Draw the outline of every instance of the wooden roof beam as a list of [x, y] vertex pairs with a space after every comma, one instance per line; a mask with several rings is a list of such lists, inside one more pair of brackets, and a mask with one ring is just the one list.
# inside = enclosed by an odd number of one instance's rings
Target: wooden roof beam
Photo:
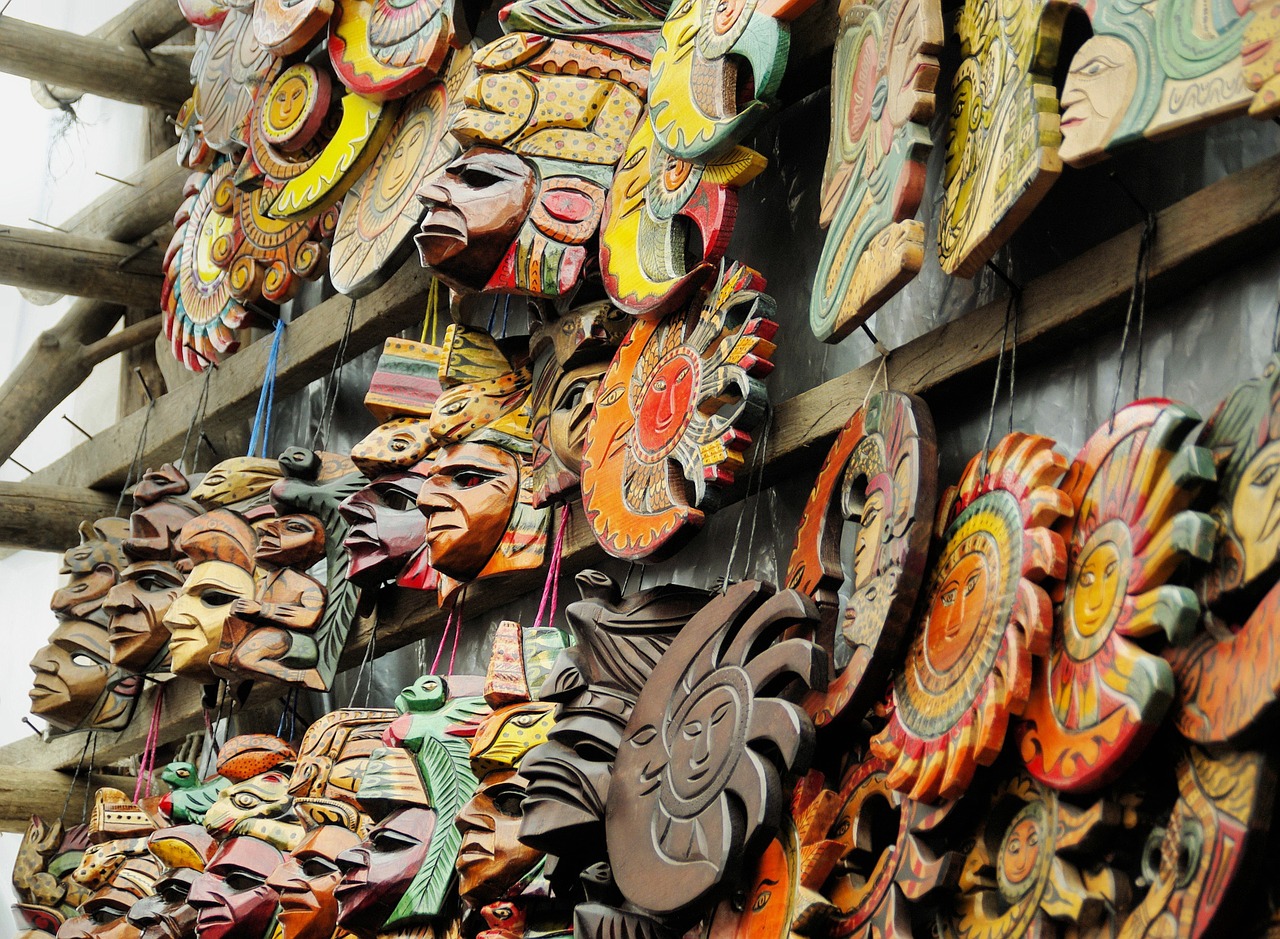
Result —
[[179, 57], [158, 53], [145, 53], [140, 48], [48, 28], [6, 16], [0, 16], [0, 71], [51, 84], [83, 89], [87, 92], [130, 103], [155, 106], [174, 114], [190, 94], [189, 65]]
[[[130, 6], [91, 32], [89, 37], [122, 46], [139, 46], [151, 49], [183, 31], [189, 25], [174, 0], [138, 0]], [[32, 90], [38, 101], [48, 107], [56, 107], [76, 100], [84, 93], [84, 89], [33, 81]]]
[[134, 777], [99, 774], [83, 774], [78, 780], [66, 773], [45, 769], [24, 768], [0, 763], [0, 832], [25, 833], [32, 815], [39, 815], [48, 822], [60, 818], [65, 806], [71, 806], [77, 819], [81, 808], [99, 787], [111, 787], [132, 793], [136, 781]]
[[81, 521], [112, 516], [116, 510], [116, 498], [94, 490], [32, 485], [26, 483], [0, 482], [0, 547], [39, 550], [61, 553], [79, 543], [78, 529]]
[[141, 249], [118, 242], [53, 231], [10, 228], [0, 230], [0, 283], [39, 290], [60, 290], [65, 293], [130, 306], [159, 309], [163, 254], [157, 246]]

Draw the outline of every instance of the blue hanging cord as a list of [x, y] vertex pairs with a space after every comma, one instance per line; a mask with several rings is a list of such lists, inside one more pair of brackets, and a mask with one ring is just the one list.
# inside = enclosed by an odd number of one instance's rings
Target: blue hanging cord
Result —
[[495, 294], [493, 301], [491, 312], [489, 317], [487, 330], [490, 335], [493, 335], [498, 305], [498, 298]]
[[504, 313], [502, 325], [502, 330], [501, 334], [502, 338], [506, 338], [508, 329], [508, 323], [510, 312], [510, 307], [511, 295], [507, 294], [505, 298], [504, 307]]
[[285, 324], [282, 319], [277, 319], [276, 325], [253, 426], [248, 455], [266, 457], [272, 414], [274, 407], [276, 376], [280, 350]]

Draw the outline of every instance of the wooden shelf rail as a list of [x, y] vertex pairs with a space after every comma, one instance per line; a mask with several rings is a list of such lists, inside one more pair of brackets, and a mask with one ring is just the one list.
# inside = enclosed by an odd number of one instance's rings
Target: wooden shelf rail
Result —
[[[1273, 244], [1280, 231], [1280, 159], [1279, 155], [1214, 184], [1161, 212], [1150, 272], [1148, 316], [1159, 316], [1164, 303]], [[1134, 226], [1025, 286], [1017, 347], [1021, 355], [1045, 354], [1066, 343], [1116, 325], [1129, 293], [1142, 227]], [[894, 388], [933, 397], [947, 393], [960, 380], [988, 375], [999, 352], [1006, 302], [1000, 299], [894, 349], [889, 364]], [[817, 466], [831, 440], [875, 381], [878, 363], [873, 361], [777, 405], [765, 458], [764, 481], [766, 486], [803, 465]], [[361, 301], [356, 314], [362, 330], [348, 349], [364, 349], [411, 322], [425, 295], [426, 280], [409, 265], [378, 293]], [[427, 594], [393, 590], [381, 605], [374, 654], [378, 657], [420, 639], [440, 636], [446, 618]], [[125, 420], [113, 431], [100, 434], [38, 477], [66, 485], [89, 486], [120, 476], [128, 455], [122, 449]], [[260, 375], [267, 343], [261, 342], [228, 362], [218, 378], [220, 419], [256, 394], [253, 376]], [[79, 746], [59, 739], [46, 746], [36, 737], [0, 748], [0, 765], [28, 765], [54, 769], [74, 766]], [[329, 356], [340, 335], [333, 301], [326, 301], [292, 327], [295, 342], [306, 348], [306, 358]], [[539, 570], [507, 578], [497, 585], [479, 584], [468, 592], [467, 613], [474, 618], [539, 585], [546, 575]], [[165, 741], [201, 726], [197, 691], [177, 688], [174, 702], [166, 702]], [[603, 556], [577, 514], [565, 540], [564, 575], [599, 562]], [[101, 753], [138, 753], [147, 730], [143, 719], [103, 742]], [[172, 454], [189, 411], [189, 403], [166, 414], [164, 454]], [[352, 636], [342, 657], [344, 668], [359, 664], [371, 639], [367, 630]], [[248, 388], [226, 388], [233, 366], [243, 360], [255, 363], [236, 373]], [[370, 310], [394, 302], [389, 318], [380, 321]], [[250, 707], [279, 691], [266, 688], [250, 699]], [[327, 329], [327, 343], [309, 331]], [[299, 374], [289, 380], [297, 388]]]

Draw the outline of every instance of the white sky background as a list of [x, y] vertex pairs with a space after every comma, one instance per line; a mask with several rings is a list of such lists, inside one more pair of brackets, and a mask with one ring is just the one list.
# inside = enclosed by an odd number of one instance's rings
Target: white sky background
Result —
[[[87, 95], [75, 106], [81, 122], [59, 135], [59, 112], [44, 109], [31, 97], [28, 80], [0, 73], [0, 120], [5, 142], [0, 155], [0, 225], [38, 229], [32, 218], [58, 225], [116, 183], [95, 175], [95, 171], [125, 178], [142, 164], [143, 109]], [[27, 713], [31, 673], [26, 665], [55, 625], [48, 601], [59, 583], [57, 554], [18, 552], [0, 561], [0, 591], [7, 619], [0, 625], [4, 654], [0, 658], [0, 745], [32, 733], [21, 720]], [[35, 470], [51, 462], [85, 438], [60, 417], [65, 413], [92, 434], [115, 423], [119, 361], [104, 362], [80, 391], [52, 414], [15, 453], [16, 460]], [[14, 287], [0, 286], [0, 381], [5, 380], [43, 330], [57, 323], [70, 304], [69, 298], [44, 308], [28, 303]], [[5, 15], [76, 33], [86, 34], [131, 4], [129, 0], [11, 0]], [[7, 909], [12, 900], [9, 877], [19, 836], [0, 836], [0, 939], [16, 933]], [[0, 481], [24, 480], [27, 473], [9, 461], [0, 467]]]

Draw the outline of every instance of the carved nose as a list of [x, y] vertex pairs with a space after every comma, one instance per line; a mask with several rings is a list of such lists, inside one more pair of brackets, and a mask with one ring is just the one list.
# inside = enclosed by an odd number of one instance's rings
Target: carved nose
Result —
[[428, 207], [447, 202], [448, 200], [448, 192], [439, 184], [432, 182], [428, 182], [421, 187], [416, 194], [418, 201]]

